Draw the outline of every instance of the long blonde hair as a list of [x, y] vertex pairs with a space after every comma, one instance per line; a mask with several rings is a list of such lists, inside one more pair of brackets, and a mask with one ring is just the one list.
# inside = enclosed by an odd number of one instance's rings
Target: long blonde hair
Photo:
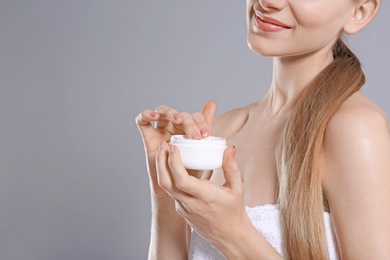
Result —
[[325, 130], [329, 120], [347, 98], [360, 89], [365, 82], [365, 77], [358, 59], [340, 38], [333, 47], [334, 60], [306, 87], [293, 112], [287, 126], [282, 140], [278, 165], [279, 177], [279, 201], [281, 213], [281, 222], [284, 238], [285, 256], [289, 259], [328, 259], [328, 254], [324, 224], [324, 211], [330, 211], [323, 193], [319, 165]]

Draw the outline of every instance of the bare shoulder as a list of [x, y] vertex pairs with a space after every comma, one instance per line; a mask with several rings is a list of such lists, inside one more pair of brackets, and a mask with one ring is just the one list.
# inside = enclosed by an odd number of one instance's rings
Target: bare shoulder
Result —
[[[338, 157], [342, 154], [344, 156], [360, 156], [366, 152], [371, 152], [375, 145], [380, 145], [384, 148], [390, 145], [390, 126], [389, 121], [384, 111], [364, 95], [359, 92], [349, 98], [332, 117], [328, 123], [325, 134], [324, 141], [324, 153], [331, 152], [333, 155], [336, 151]], [[349, 152], [344, 154], [347, 150]]]
[[[363, 127], [364, 129], [373, 131], [380, 130], [385, 130], [389, 131], [389, 122], [387, 116], [384, 111], [380, 108], [373, 102], [363, 94], [361, 92], [357, 92], [344, 102], [340, 109], [336, 112], [330, 120], [328, 124], [327, 129], [328, 136], [336, 134], [341, 130], [342, 132], [347, 131], [351, 134], [351, 130], [358, 130], [352, 127], [356, 127], [360, 126], [359, 128]], [[382, 126], [378, 130], [377, 126]]]
[[213, 131], [213, 135], [229, 138], [231, 137], [240, 130], [247, 120], [250, 112], [257, 103], [253, 103], [246, 106], [234, 109], [224, 113], [216, 118], [214, 125]]
[[388, 259], [390, 255], [390, 225], [388, 220], [390, 216], [390, 205], [388, 201], [390, 194], [390, 137], [389, 124], [386, 114], [376, 105], [361, 93], [356, 93], [348, 99], [329, 121], [324, 138], [321, 166], [324, 191], [329, 203], [335, 230], [341, 252], [342, 258], [361, 259]]
[[[385, 113], [374, 103], [363, 94], [359, 92], [351, 96], [332, 117], [328, 123], [324, 137], [323, 156], [325, 169], [329, 169], [332, 173], [337, 172], [337, 167], [345, 167], [354, 168], [358, 166], [361, 167], [366, 164], [373, 161], [379, 163], [381, 159], [386, 159], [386, 164], [390, 158], [390, 126], [389, 121]], [[328, 173], [332, 176], [334, 174]]]

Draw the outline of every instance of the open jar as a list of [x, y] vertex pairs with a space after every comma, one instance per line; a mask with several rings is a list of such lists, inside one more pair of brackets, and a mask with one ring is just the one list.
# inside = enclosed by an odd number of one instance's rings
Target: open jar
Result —
[[197, 140], [187, 138], [185, 135], [173, 135], [170, 140], [172, 144], [176, 146], [179, 150], [181, 155], [182, 163], [186, 169], [201, 170], [212, 170], [220, 168], [222, 165], [223, 154], [226, 147], [226, 139], [212, 136], [205, 138]]

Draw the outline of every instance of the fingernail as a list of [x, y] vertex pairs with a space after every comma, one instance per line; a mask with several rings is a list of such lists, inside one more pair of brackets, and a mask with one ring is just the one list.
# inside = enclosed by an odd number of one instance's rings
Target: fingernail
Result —
[[157, 112], [154, 112], [154, 111], [150, 113], [151, 118], [152, 117], [155, 117], [157, 114]]
[[233, 148], [231, 152], [232, 156], [232, 158], [235, 158], [236, 154], [236, 148], [234, 145]]
[[202, 137], [207, 137], [208, 135], [208, 130], [204, 128], [203, 129], [202, 127], [201, 132]]
[[180, 119], [181, 117], [182, 119], [182, 115], [179, 113], [175, 113], [174, 115], [173, 113], [173, 118], [176, 120]]
[[164, 148], [166, 144], [166, 142], [164, 140], [160, 142], [160, 147], [159, 145], [160, 149], [160, 150]]
[[169, 144], [169, 153], [172, 154], [173, 154], [175, 149], [173, 145], [171, 144]]
[[194, 131], [191, 133], [191, 136], [192, 138], [197, 140], [200, 139], [201, 139], [201, 137], [198, 132]]

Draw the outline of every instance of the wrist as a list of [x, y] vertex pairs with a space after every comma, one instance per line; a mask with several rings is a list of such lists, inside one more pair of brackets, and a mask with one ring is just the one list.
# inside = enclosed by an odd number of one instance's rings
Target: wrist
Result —
[[151, 199], [152, 211], [156, 213], [156, 209], [159, 213], [162, 209], [174, 209], [175, 211], [175, 203], [172, 197], [170, 196], [166, 193], [163, 195], [156, 195], [152, 190], [151, 195]]
[[163, 199], [169, 199], [173, 201], [173, 198], [163, 189], [156, 183], [154, 181], [150, 181], [150, 185], [151, 197], [153, 199], [158, 199], [156, 200]]

